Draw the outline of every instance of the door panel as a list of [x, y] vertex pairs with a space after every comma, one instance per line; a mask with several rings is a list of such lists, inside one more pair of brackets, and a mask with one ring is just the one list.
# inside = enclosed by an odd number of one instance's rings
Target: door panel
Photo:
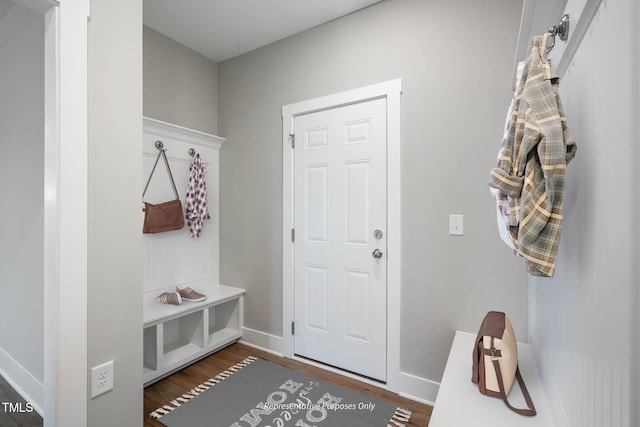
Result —
[[328, 165], [324, 164], [322, 165], [313, 165], [305, 167], [305, 177], [304, 181], [305, 185], [305, 215], [307, 219], [307, 226], [305, 230], [307, 233], [307, 241], [318, 243], [327, 243], [328, 237], [328, 218], [329, 214], [328, 209]]
[[[296, 354], [383, 381], [386, 380], [387, 287], [386, 276], [386, 99], [382, 98], [303, 115], [295, 117], [295, 200], [294, 204], [296, 236], [295, 249], [295, 321], [294, 350]], [[374, 230], [382, 230], [382, 237], [374, 238]], [[372, 254], [375, 248], [383, 255], [376, 259]]]
[[371, 160], [362, 160], [364, 161], [347, 162], [345, 165], [345, 176], [344, 180], [346, 193], [345, 202], [345, 218], [346, 234], [345, 245], [369, 246], [371, 243], [370, 239], [371, 233], [370, 234], [371, 205], [370, 201], [371, 191], [370, 185], [371, 179]]
[[317, 266], [305, 265], [305, 283], [307, 287], [308, 300], [304, 302], [307, 309], [307, 316], [306, 327], [317, 332], [328, 333], [328, 268], [325, 266]]

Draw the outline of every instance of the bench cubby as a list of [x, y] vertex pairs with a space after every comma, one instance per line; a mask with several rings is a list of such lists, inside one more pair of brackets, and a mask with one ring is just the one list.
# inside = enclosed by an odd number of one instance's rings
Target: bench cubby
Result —
[[157, 292], [144, 294], [144, 386], [148, 385], [203, 357], [240, 339], [242, 331], [243, 320], [244, 289], [217, 284], [202, 284], [197, 284], [197, 291], [207, 295], [206, 300], [194, 303], [185, 301], [180, 305], [166, 305], [156, 301]]

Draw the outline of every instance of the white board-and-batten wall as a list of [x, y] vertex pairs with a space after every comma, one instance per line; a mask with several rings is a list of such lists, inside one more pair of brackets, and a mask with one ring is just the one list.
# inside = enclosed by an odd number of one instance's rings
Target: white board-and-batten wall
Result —
[[[146, 183], [159, 152], [155, 145], [157, 140], [163, 143], [179, 196], [184, 208], [191, 163], [193, 158], [189, 153], [190, 148], [199, 154], [205, 169], [205, 178], [210, 219], [204, 223], [200, 236], [193, 239], [185, 220], [185, 227], [179, 230], [155, 234], [145, 234], [143, 240], [143, 293], [158, 293], [173, 290], [178, 285], [185, 285], [197, 289], [198, 283], [219, 283], [219, 151], [224, 141], [224, 138], [157, 120], [145, 117], [143, 121], [143, 185]], [[160, 159], [143, 201], [154, 204], [176, 199], [164, 161]], [[141, 210], [141, 229], [143, 214]]]

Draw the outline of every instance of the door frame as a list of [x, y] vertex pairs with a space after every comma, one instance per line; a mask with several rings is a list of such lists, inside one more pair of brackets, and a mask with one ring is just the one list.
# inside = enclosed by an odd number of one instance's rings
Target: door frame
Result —
[[88, 197], [87, 193], [88, 65], [88, 21], [90, 17], [90, 0], [14, 0], [44, 15], [44, 83], [45, 95], [44, 118], [45, 125], [44, 142], [44, 246], [44, 368], [42, 417], [45, 427], [76, 425], [87, 425], [88, 410], [87, 315], [87, 215]]
[[387, 273], [387, 376], [386, 389], [397, 392], [399, 387], [400, 375], [401, 295], [401, 189], [400, 166], [400, 96], [402, 92], [401, 78], [287, 105], [282, 107], [283, 128], [282, 133], [283, 161], [283, 275], [283, 356], [295, 359], [293, 334], [290, 326], [294, 320], [294, 267], [294, 244], [291, 233], [294, 223], [294, 150], [291, 144], [290, 135], [294, 130], [295, 117], [301, 115], [381, 98], [386, 98], [387, 104], [386, 114], [387, 126]]

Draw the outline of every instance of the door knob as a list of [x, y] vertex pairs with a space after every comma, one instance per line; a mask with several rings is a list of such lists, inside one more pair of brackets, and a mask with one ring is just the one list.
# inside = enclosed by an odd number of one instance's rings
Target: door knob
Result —
[[381, 258], [383, 254], [383, 252], [378, 249], [376, 249], [372, 252], [372, 256], [377, 259]]

